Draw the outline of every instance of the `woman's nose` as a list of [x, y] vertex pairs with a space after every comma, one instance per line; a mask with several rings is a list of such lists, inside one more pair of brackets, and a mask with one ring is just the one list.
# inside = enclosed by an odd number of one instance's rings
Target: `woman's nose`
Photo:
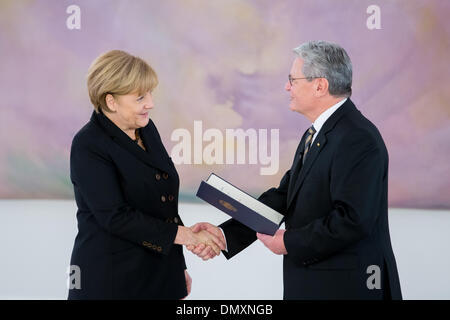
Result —
[[153, 98], [151, 94], [149, 94], [146, 100], [145, 107], [145, 108], [149, 108], [150, 109], [154, 107]]

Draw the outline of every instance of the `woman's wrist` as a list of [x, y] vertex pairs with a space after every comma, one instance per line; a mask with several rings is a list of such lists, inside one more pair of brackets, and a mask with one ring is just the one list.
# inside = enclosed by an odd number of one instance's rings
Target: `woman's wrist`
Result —
[[183, 245], [187, 245], [192, 244], [193, 233], [190, 228], [183, 226], [178, 226], [178, 230], [176, 235], [174, 243], [177, 244]]

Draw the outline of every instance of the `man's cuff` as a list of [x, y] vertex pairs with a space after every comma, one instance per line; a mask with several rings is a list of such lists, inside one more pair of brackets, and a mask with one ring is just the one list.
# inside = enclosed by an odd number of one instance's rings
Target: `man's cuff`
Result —
[[225, 247], [224, 251], [228, 252], [228, 249], [225, 235], [223, 229], [219, 227], [220, 231], [222, 232], [223, 238], [224, 238], [226, 247]]

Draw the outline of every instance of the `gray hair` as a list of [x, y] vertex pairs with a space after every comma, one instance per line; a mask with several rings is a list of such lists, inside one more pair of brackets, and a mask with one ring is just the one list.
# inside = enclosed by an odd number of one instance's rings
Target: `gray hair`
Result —
[[352, 66], [350, 58], [343, 48], [336, 44], [324, 41], [310, 41], [302, 44], [293, 50], [296, 55], [303, 59], [304, 63], [302, 69], [303, 74], [310, 81], [316, 77], [326, 78], [329, 83], [329, 93], [334, 96], [341, 96], [350, 97], [352, 92]]

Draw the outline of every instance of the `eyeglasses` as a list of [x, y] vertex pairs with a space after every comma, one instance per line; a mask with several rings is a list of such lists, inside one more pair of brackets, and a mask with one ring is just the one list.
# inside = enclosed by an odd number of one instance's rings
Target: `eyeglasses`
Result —
[[288, 77], [290, 85], [291, 86], [293, 85], [292, 81], [294, 80], [303, 79], [309, 79], [309, 80], [317, 78], [322, 78], [320, 77], [307, 77], [293, 78], [289, 73]]

